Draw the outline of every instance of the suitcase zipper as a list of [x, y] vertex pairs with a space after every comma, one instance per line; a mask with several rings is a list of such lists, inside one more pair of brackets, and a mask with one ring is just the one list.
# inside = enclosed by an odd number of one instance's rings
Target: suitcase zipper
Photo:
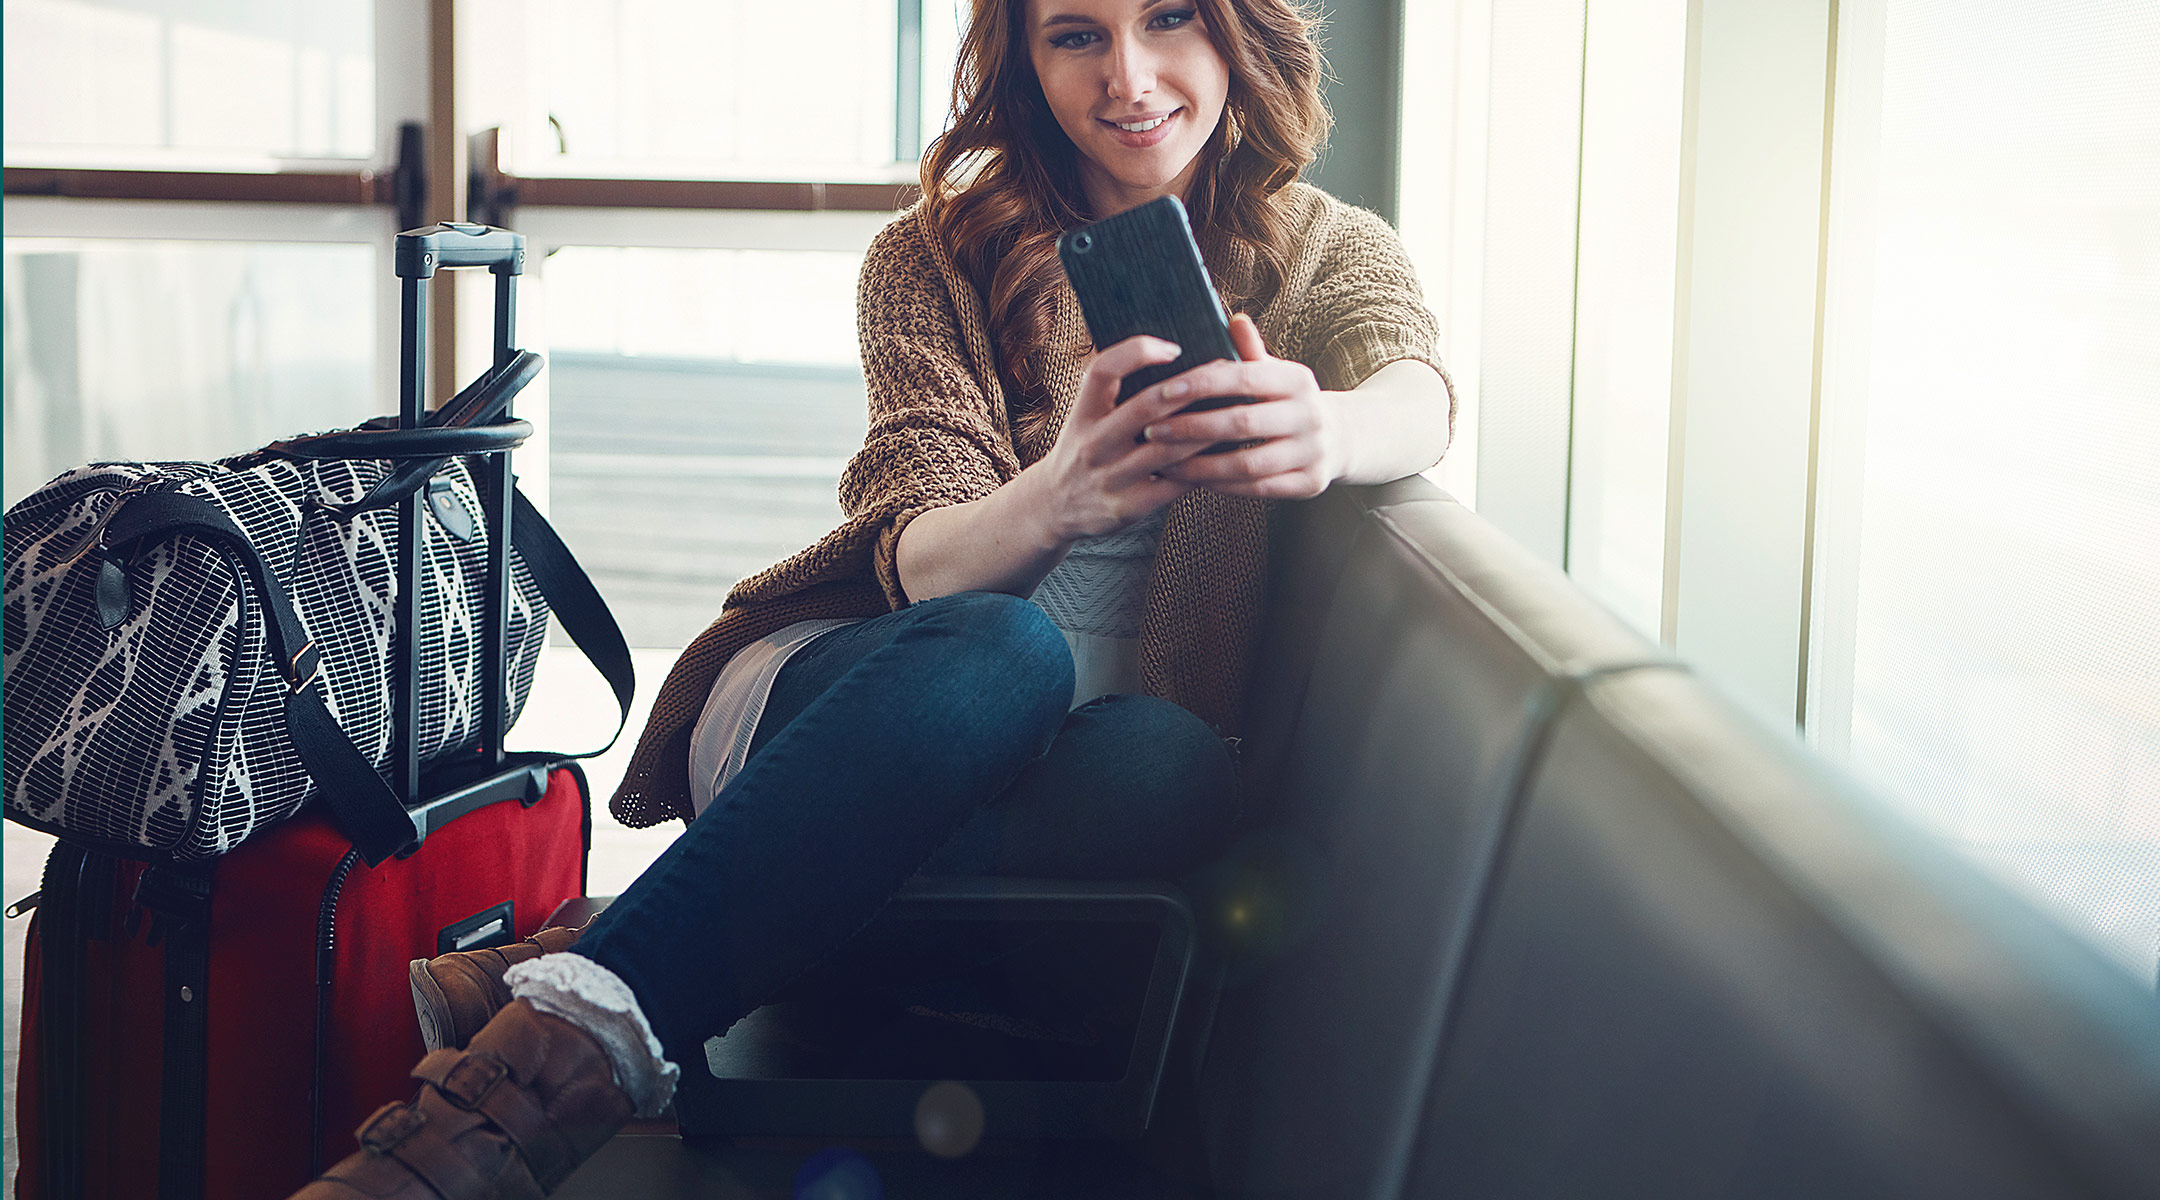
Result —
[[316, 999], [314, 1057], [311, 1090], [311, 1139], [309, 1149], [310, 1173], [318, 1176], [323, 1169], [322, 1154], [323, 1132], [326, 1116], [326, 1085], [327, 1041], [336, 944], [336, 915], [343, 888], [360, 860], [360, 851], [348, 849], [333, 870], [325, 887], [318, 912], [316, 972]]

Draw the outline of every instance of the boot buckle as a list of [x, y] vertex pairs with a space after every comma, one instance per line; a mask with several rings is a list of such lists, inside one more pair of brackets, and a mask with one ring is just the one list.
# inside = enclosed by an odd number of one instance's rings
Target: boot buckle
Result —
[[417, 1107], [408, 1103], [393, 1102], [376, 1111], [357, 1132], [357, 1140], [367, 1150], [383, 1154], [389, 1153], [416, 1133], [426, 1124], [427, 1118]]
[[436, 1087], [443, 1095], [461, 1108], [470, 1111], [477, 1107], [487, 1095], [508, 1073], [506, 1064], [493, 1053], [467, 1053], [450, 1068]]

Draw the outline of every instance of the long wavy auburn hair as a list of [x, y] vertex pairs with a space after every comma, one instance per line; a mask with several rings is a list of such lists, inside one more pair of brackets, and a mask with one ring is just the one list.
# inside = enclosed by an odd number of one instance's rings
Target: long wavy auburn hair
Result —
[[[987, 322], [1020, 437], [1045, 437], [1056, 418], [1043, 379], [1043, 354], [1051, 348], [1052, 298], [1063, 272], [1054, 247], [1061, 232], [1094, 219], [1081, 182], [1078, 151], [1051, 112], [1028, 54], [1026, 0], [977, 0], [960, 46], [952, 96], [953, 124], [931, 143], [921, 162], [924, 220], [984, 298]], [[1214, 263], [1235, 244], [1253, 251], [1263, 296], [1278, 286], [1289, 255], [1290, 229], [1274, 198], [1313, 160], [1331, 125], [1319, 88], [1325, 68], [1314, 35], [1317, 23], [1295, 0], [1193, 0], [1210, 38], [1230, 69], [1225, 116], [1202, 149], [1186, 204], [1202, 253]]]

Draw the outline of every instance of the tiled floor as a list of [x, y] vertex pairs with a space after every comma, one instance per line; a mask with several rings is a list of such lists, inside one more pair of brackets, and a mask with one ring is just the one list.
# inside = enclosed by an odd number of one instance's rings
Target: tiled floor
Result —
[[[606, 801], [624, 770], [653, 694], [677, 655], [675, 650], [637, 650], [634, 654], [639, 684], [637, 706], [622, 738], [605, 756], [586, 762], [595, 802], [594, 836], [588, 885], [595, 895], [618, 894], [679, 833], [681, 826], [672, 822], [647, 830], [626, 829], [606, 814]], [[573, 649], [550, 647], [544, 654], [533, 695], [510, 740], [513, 748], [584, 750], [598, 746], [614, 723], [614, 702], [604, 683]], [[5, 922], [5, 1081], [0, 1086], [7, 1098], [4, 1138], [6, 1194], [12, 1195], [16, 1161], [14, 1094], [21, 1012], [21, 978], [28, 917]], [[4, 834], [4, 904], [36, 891], [51, 838], [7, 822]]]

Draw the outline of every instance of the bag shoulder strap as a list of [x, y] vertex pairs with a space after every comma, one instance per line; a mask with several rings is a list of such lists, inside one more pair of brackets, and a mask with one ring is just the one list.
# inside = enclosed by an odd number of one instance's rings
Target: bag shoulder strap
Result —
[[162, 491], [137, 495], [115, 516], [106, 536], [110, 542], [125, 542], [184, 529], [223, 544], [257, 589], [269, 614], [268, 633], [288, 689], [283, 701], [285, 721], [294, 746], [331, 812], [332, 820], [372, 866], [414, 842], [416, 830], [402, 803], [333, 718], [318, 686], [320, 659], [281, 580], [269, 570], [251, 539], [226, 513], [208, 501], [182, 492]]
[[513, 490], [512, 541], [553, 612], [574, 643], [608, 683], [619, 706], [618, 727], [607, 743], [595, 750], [563, 757], [587, 759], [604, 753], [616, 743], [629, 720], [635, 693], [635, 670], [626, 639], [604, 599], [560, 537], [521, 490]]
[[[266, 624], [288, 690], [283, 705], [289, 736], [342, 834], [351, 841], [370, 867], [413, 843], [417, 835], [413, 820], [396, 794], [337, 724], [318, 688], [320, 660], [283, 584], [267, 567], [249, 536], [218, 506], [187, 493], [166, 491], [137, 495], [114, 517], [107, 540], [121, 543], [184, 529], [223, 543], [256, 587], [271, 618]], [[609, 684], [619, 706], [618, 728], [603, 747], [564, 758], [588, 758], [607, 752], [627, 725], [635, 691], [634, 665], [621, 629], [595, 586], [557, 534], [522, 492], [514, 493], [513, 544], [568, 635]]]

